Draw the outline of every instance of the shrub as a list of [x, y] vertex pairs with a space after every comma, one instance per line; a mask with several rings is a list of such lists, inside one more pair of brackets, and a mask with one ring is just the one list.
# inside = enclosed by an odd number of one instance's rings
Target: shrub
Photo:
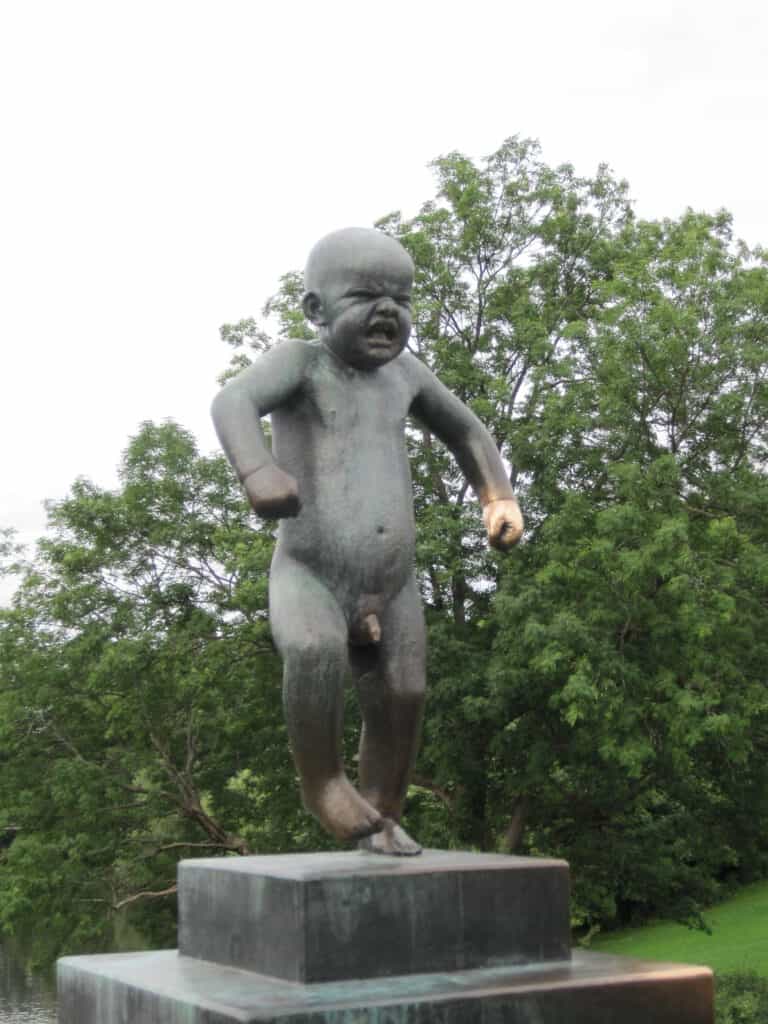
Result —
[[715, 983], [715, 1024], [768, 1024], [768, 979], [753, 972], [731, 972], [717, 975]]

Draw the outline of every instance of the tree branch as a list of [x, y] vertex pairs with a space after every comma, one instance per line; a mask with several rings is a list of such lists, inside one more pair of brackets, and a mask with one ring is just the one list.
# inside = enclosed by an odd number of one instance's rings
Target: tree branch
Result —
[[411, 779], [412, 784], [418, 787], [426, 790], [438, 797], [448, 810], [452, 812], [455, 810], [455, 797], [447, 790], [421, 775], [413, 775]]

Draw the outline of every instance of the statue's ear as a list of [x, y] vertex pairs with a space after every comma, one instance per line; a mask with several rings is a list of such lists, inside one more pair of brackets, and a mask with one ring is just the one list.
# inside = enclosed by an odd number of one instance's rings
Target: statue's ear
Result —
[[316, 292], [309, 291], [303, 296], [302, 303], [303, 310], [307, 319], [316, 326], [323, 326], [325, 322], [322, 300]]

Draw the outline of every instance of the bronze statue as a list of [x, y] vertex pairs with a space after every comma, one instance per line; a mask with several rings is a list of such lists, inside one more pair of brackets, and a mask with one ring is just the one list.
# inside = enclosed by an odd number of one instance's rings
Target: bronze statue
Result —
[[[412, 259], [397, 241], [374, 229], [346, 229], [324, 237], [312, 250], [305, 270], [304, 312], [320, 331], [319, 343], [285, 340], [232, 380], [213, 401], [213, 417], [219, 438], [257, 514], [282, 519], [270, 577], [270, 622], [284, 665], [284, 708], [305, 807], [337, 838], [383, 854], [413, 855], [421, 848], [398, 824], [418, 746], [425, 691], [425, 630], [413, 566], [415, 537], [411, 483], [404, 431], [408, 415], [420, 420], [450, 448], [480, 500], [490, 543], [503, 550], [517, 542], [522, 532], [522, 517], [494, 442], [477, 418], [414, 355], [404, 351], [411, 331]], [[357, 684], [363, 722], [359, 761], [359, 793], [348, 780], [341, 757], [343, 686], [350, 669]], [[265, 442], [259, 418], [272, 416], [272, 453]]]

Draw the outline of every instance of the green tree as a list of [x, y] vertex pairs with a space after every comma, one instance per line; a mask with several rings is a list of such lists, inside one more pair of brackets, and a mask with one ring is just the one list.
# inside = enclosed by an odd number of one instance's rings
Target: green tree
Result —
[[524, 557], [527, 571], [504, 582], [495, 608], [500, 621], [492, 672], [507, 723], [505, 760], [532, 810], [532, 842], [567, 853], [577, 874], [580, 912], [587, 923], [650, 910], [684, 913], [717, 892], [717, 882], [729, 873], [748, 875], [765, 869], [766, 773], [766, 694], [764, 678], [766, 622], [765, 465], [768, 275], [760, 258], [733, 244], [727, 215], [710, 217], [688, 212], [677, 222], [629, 223], [617, 234], [610, 276], [598, 284], [600, 312], [576, 328], [555, 382], [547, 370], [518, 425], [531, 478], [529, 503], [542, 514]]
[[300, 814], [280, 706], [280, 669], [271, 643], [266, 613], [267, 572], [273, 544], [271, 531], [253, 521], [225, 459], [200, 457], [189, 434], [171, 423], [160, 426], [145, 424], [124, 453], [119, 490], [109, 493], [79, 479], [65, 500], [50, 505], [50, 529], [12, 604], [0, 617], [0, 799], [3, 821], [19, 829], [0, 866], [0, 924], [22, 936], [46, 920], [45, 944], [36, 943], [38, 956], [103, 944], [125, 915], [150, 939], [173, 942], [173, 898], [174, 887], [176, 862], [182, 856], [271, 851], [323, 842], [308, 818]]

